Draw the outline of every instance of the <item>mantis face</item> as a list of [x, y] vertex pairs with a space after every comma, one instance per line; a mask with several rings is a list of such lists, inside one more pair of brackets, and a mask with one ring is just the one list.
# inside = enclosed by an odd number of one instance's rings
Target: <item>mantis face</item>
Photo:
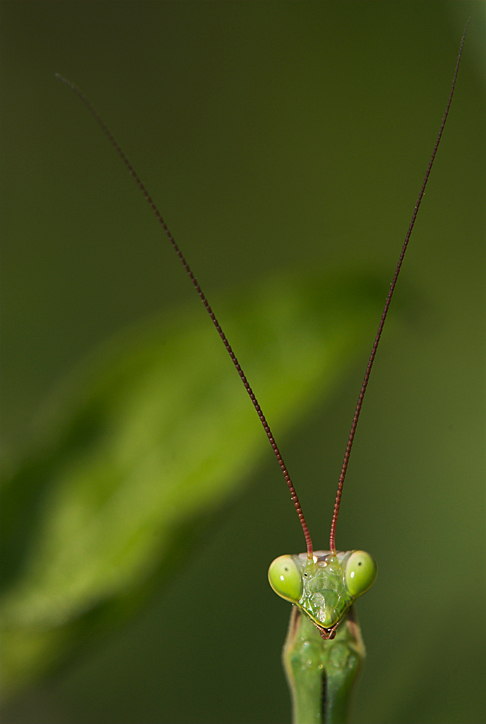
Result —
[[311, 559], [305, 553], [297, 555], [283, 555], [274, 560], [270, 566], [268, 576], [270, 585], [279, 596], [292, 603], [316, 625], [324, 639], [333, 638], [335, 629], [347, 611], [357, 598], [371, 587], [377, 577], [377, 567], [373, 558], [363, 550], [333, 553], [327, 552], [316, 552]]

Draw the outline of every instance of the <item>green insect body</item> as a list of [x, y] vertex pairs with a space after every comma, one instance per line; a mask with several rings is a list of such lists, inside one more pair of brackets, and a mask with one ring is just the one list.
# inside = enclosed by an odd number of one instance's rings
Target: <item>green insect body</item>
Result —
[[335, 638], [323, 642], [318, 627], [294, 605], [292, 612], [287, 636], [282, 654], [283, 665], [292, 698], [293, 718], [294, 724], [341, 724], [348, 720], [352, 690], [365, 658], [365, 649], [359, 626], [354, 619], [353, 608], [348, 608], [346, 614], [337, 628]]
[[375, 561], [368, 553], [361, 551], [338, 552], [334, 554], [326, 551], [315, 552], [311, 560], [306, 554], [280, 556], [272, 562], [268, 574], [270, 585], [277, 594], [292, 603], [316, 625], [323, 639], [334, 638], [336, 628], [356, 599], [371, 587], [376, 578], [377, 568]]

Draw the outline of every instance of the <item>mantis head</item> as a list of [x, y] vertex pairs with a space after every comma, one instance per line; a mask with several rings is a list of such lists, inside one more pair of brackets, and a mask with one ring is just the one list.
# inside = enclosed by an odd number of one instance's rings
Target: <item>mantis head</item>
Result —
[[281, 556], [274, 560], [270, 566], [268, 576], [270, 585], [278, 595], [293, 604], [316, 625], [324, 639], [333, 638], [335, 630], [345, 614], [356, 599], [371, 587], [377, 577], [377, 567], [373, 558], [364, 551], [357, 550], [346, 552], [316, 552], [311, 559], [306, 554]]

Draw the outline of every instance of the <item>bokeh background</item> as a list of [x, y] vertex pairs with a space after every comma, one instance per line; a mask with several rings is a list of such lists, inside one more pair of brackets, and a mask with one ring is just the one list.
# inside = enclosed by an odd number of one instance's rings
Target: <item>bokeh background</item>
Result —
[[[477, 722], [485, 719], [484, 523], [485, 137], [485, 5], [481, 2], [176, 2], [6, 2], [2, 4], [3, 212], [3, 426], [7, 457], [21, 456], [31, 434], [31, 421], [50, 388], [105, 338], [147, 315], [187, 303], [194, 295], [127, 174], [76, 98], [53, 77], [57, 71], [77, 83], [100, 111], [152, 193], [210, 298], [246, 279], [265, 276], [271, 270], [315, 267], [393, 270], [445, 107], [461, 35], [469, 15], [471, 20], [454, 104], [406, 262], [401, 302], [408, 311], [402, 328], [383, 343], [369, 390], [350, 467], [338, 534], [339, 547], [369, 549], [379, 562], [379, 581], [357, 607], [369, 653], [353, 716], [355, 722]], [[267, 460], [169, 585], [128, 626], [102, 639], [6, 707], [3, 721], [13, 724], [176, 722], [280, 722], [289, 720], [289, 701], [279, 659], [290, 610], [267, 588], [266, 569], [273, 556], [302, 550], [302, 535], [270, 451]], [[325, 547], [336, 483], [365, 359], [330, 402], [282, 444], [318, 547]]]

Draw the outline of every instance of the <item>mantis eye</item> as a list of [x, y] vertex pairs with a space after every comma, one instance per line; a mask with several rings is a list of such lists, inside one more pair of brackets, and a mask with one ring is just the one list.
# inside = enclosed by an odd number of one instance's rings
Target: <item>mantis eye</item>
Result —
[[269, 582], [272, 588], [279, 596], [292, 602], [296, 602], [300, 599], [303, 590], [302, 575], [300, 570], [290, 555], [283, 555], [274, 560], [269, 568], [268, 575]]
[[373, 558], [367, 553], [363, 551], [354, 551], [349, 558], [346, 564], [345, 575], [346, 586], [349, 592], [354, 598], [366, 592], [371, 587], [375, 580], [377, 575], [377, 567]]

